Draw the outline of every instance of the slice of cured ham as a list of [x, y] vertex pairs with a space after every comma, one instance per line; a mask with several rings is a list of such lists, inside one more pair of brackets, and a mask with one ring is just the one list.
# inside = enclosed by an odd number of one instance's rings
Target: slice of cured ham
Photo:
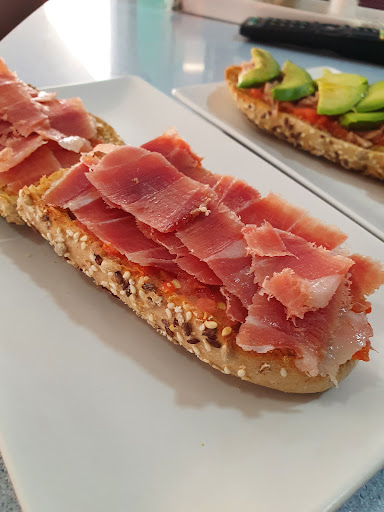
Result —
[[81, 137], [72, 135], [70, 136], [66, 136], [60, 132], [50, 127], [43, 127], [35, 131], [45, 139], [55, 141], [63, 148], [69, 151], [72, 151], [76, 153], [79, 153], [83, 151], [90, 151], [92, 146], [89, 141]]
[[55, 92], [53, 92], [39, 91], [30, 87], [29, 90], [31, 96], [34, 102], [43, 103], [50, 102], [56, 99], [57, 95]]
[[71, 209], [78, 219], [103, 242], [111, 245], [131, 261], [144, 266], [154, 266], [172, 273], [178, 273], [179, 269], [169, 252], [163, 247], [157, 244], [144, 236], [142, 232], [137, 227], [135, 218], [130, 214], [120, 209], [109, 207], [100, 197], [79, 208], [75, 209], [73, 203]]
[[249, 224], [262, 225], [265, 221], [269, 222], [272, 226], [286, 231], [290, 231], [293, 225], [302, 217], [306, 214], [305, 209], [294, 206], [289, 203], [276, 194], [272, 193], [251, 204], [249, 207], [244, 209], [241, 214], [241, 219], [244, 224]]
[[85, 109], [81, 99], [76, 97], [69, 99], [54, 100], [44, 104], [44, 110], [49, 120], [51, 128], [60, 132], [66, 136], [77, 136], [88, 140], [94, 138], [96, 135], [96, 125], [94, 121]]
[[301, 318], [309, 311], [325, 307], [330, 301], [340, 284], [346, 280], [347, 273], [355, 261], [340, 255], [336, 255], [325, 249], [309, 243], [302, 238], [287, 232], [273, 228], [269, 222], [260, 227], [252, 225], [248, 225], [242, 230], [247, 242], [247, 250], [252, 256], [252, 271], [255, 277], [255, 281], [261, 286], [261, 292], [277, 299], [286, 307], [287, 317], [297, 317]]
[[162, 233], [139, 221], [137, 221], [137, 225], [144, 235], [167, 248], [171, 254], [176, 255], [176, 261], [180, 268], [203, 283], [213, 285], [220, 285], [222, 284], [221, 280], [217, 277], [207, 264], [191, 254], [187, 248], [176, 235], [174, 232], [168, 233]]
[[358, 254], [354, 254], [349, 257], [355, 262], [350, 271], [351, 275], [351, 282], [350, 289], [353, 305], [353, 310], [357, 312], [365, 311], [370, 313], [370, 303], [365, 299], [370, 295], [384, 283], [384, 269], [381, 263], [370, 258]]
[[327, 225], [307, 213], [298, 220], [289, 231], [307, 240], [325, 248], [331, 250], [337, 247], [347, 240], [347, 235], [335, 226]]
[[16, 77], [16, 75], [10, 72], [3, 60], [0, 60], [0, 118], [11, 123], [18, 132], [23, 136], [27, 137], [34, 131], [36, 127], [46, 123], [48, 119], [42, 107], [39, 103], [32, 101], [30, 93], [30, 88]]
[[0, 143], [2, 146], [6, 146], [8, 138], [12, 134], [13, 130], [12, 124], [7, 121], [0, 120]]
[[218, 197], [219, 204], [223, 203], [230, 209], [240, 216], [244, 210], [260, 199], [261, 195], [257, 190], [250, 186], [244, 181], [232, 176], [222, 176], [220, 178], [213, 188]]
[[7, 141], [7, 145], [0, 153], [0, 173], [5, 172], [22, 162], [27, 157], [33, 153], [37, 149], [41, 146], [47, 143], [38, 135], [34, 134], [27, 137], [11, 137], [11, 139]]
[[239, 322], [244, 323], [248, 313], [246, 308], [242, 304], [239, 298], [229, 292], [225, 287], [221, 287], [220, 290], [222, 294], [226, 300], [226, 313], [231, 320]]
[[245, 307], [249, 306], [252, 302], [252, 298], [258, 288], [253, 281], [253, 277], [250, 273], [251, 259], [247, 252], [246, 243], [242, 234], [243, 225], [235, 214], [222, 205], [218, 206], [210, 205], [211, 210], [209, 216], [201, 216], [191, 221], [185, 226], [179, 229], [176, 234], [193, 255], [206, 262], [213, 271], [221, 280], [228, 291], [237, 296]]
[[207, 264], [191, 254], [187, 254], [189, 255], [176, 256], [176, 262], [180, 268], [201, 282], [210, 285], [221, 285], [222, 283], [220, 279], [216, 275], [210, 268]]
[[275, 299], [266, 300], [262, 295], [255, 294], [252, 306], [249, 309], [248, 317], [240, 329], [236, 342], [243, 349], [264, 353], [277, 349], [296, 354], [295, 364], [302, 371], [311, 376], [328, 374], [335, 381], [338, 368], [369, 342], [372, 331], [364, 313], [353, 313], [348, 309], [349, 305], [348, 287], [341, 286], [326, 308], [308, 313], [303, 319], [297, 319], [295, 324], [286, 319], [283, 305]]
[[[368, 353], [370, 348], [370, 339], [373, 335], [373, 331], [371, 326], [368, 322], [365, 314], [352, 311], [347, 311], [343, 310], [341, 305], [338, 316], [338, 321], [330, 339], [327, 344], [327, 349], [323, 358], [319, 362], [318, 366], [320, 375], [329, 375], [335, 384], [337, 384], [336, 377], [340, 365], [352, 359], [354, 355], [362, 349], [368, 347]], [[297, 367], [303, 370], [303, 363], [297, 361]]]
[[303, 318], [306, 313], [317, 309], [324, 308], [330, 301], [339, 286], [343, 281], [343, 277], [339, 275], [332, 275], [314, 279], [307, 279], [300, 276], [290, 268], [285, 268], [280, 272], [275, 274], [270, 278], [265, 278], [261, 286], [261, 291], [271, 297], [275, 297], [286, 307], [287, 317], [292, 318], [296, 317]]
[[197, 183], [193, 180], [183, 175], [160, 154], [149, 152], [142, 148], [123, 146], [104, 156], [96, 165], [91, 167], [92, 171], [86, 176], [108, 202], [117, 206], [134, 215], [139, 220], [162, 232], [170, 232], [175, 230], [193, 217], [201, 213], [207, 213], [207, 206], [213, 195], [209, 187]]
[[179, 136], [175, 130], [169, 130], [162, 135], [141, 146], [149, 151], [160, 153], [175, 167], [181, 172], [187, 176], [199, 182], [210, 186], [214, 186], [220, 176], [210, 172], [201, 166], [202, 159], [195, 154], [187, 143]]
[[0, 187], [6, 186], [8, 192], [15, 194], [24, 186], [28, 186], [38, 181], [42, 176], [50, 174], [60, 169], [61, 165], [52, 152], [46, 146], [42, 146], [26, 158], [23, 161], [6, 172], [0, 173]]
[[266, 256], [270, 257], [281, 256], [293, 256], [293, 254], [289, 251], [284, 243], [282, 238], [279, 233], [279, 230], [274, 229], [267, 221], [260, 227], [250, 224], [243, 229], [243, 233], [247, 242], [248, 251], [252, 255], [261, 257]]
[[51, 150], [60, 163], [61, 167], [66, 169], [71, 167], [77, 163], [80, 159], [80, 154], [76, 153], [72, 151], [69, 151], [63, 148], [57, 143], [54, 141], [49, 141], [47, 145]]
[[85, 164], [79, 163], [73, 167], [62, 176], [62, 178], [54, 182], [50, 189], [46, 192], [43, 198], [46, 203], [65, 208], [69, 208], [70, 201], [84, 193], [91, 191], [93, 188], [86, 176], [89, 169]]
[[96, 123], [87, 112], [84, 107], [82, 101], [78, 98], [70, 98], [72, 99], [56, 100], [44, 103], [43, 107], [50, 123], [35, 130], [45, 138], [55, 141], [64, 149], [78, 153], [92, 150], [89, 140], [96, 136]]
[[174, 232], [168, 233], [163, 233], [142, 222], [137, 220], [137, 224], [139, 228], [147, 238], [149, 238], [164, 246], [173, 254], [181, 256], [188, 256], [190, 253], [183, 243], [181, 241], [175, 234]]
[[306, 240], [329, 249], [333, 249], [345, 241], [347, 236], [336, 227], [326, 225], [309, 215], [306, 210], [292, 205], [276, 194], [270, 193], [243, 210], [240, 215], [241, 220], [246, 224], [262, 225], [265, 221], [269, 223], [274, 227], [300, 236]]

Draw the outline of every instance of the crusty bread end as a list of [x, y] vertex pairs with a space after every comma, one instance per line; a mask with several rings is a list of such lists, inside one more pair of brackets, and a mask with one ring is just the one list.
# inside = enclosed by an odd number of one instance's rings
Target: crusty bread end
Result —
[[[125, 259], [108, 253], [100, 240], [87, 231], [63, 209], [47, 205], [42, 198], [43, 194], [65, 171], [61, 170], [47, 178], [43, 178], [38, 186], [26, 187], [19, 192], [18, 211], [25, 222], [40, 232], [44, 238], [48, 240], [58, 255], [65, 258], [67, 262], [81, 270], [94, 280], [95, 284], [104, 288], [121, 300], [159, 332], [173, 342], [181, 345], [200, 359], [225, 374], [231, 374], [256, 384], [286, 392], [299, 393], [314, 393], [324, 391], [334, 385], [328, 377], [310, 377], [296, 368], [293, 356], [284, 355], [278, 351], [261, 354], [243, 351], [235, 342], [236, 330], [229, 326], [230, 321], [226, 317], [220, 320], [194, 307], [183, 294], [183, 289], [176, 289], [172, 292], [163, 292], [159, 282], [159, 273], [149, 267], [139, 267]], [[339, 382], [348, 375], [355, 365], [357, 361], [350, 361], [340, 367], [337, 378]]]
[[348, 169], [354, 170], [384, 181], [384, 146], [382, 151], [367, 149], [352, 143], [338, 139], [327, 132], [312, 126], [306, 122], [288, 113], [273, 111], [271, 106], [260, 100], [252, 97], [247, 89], [241, 89], [237, 87], [238, 75], [241, 70], [241, 66], [231, 66], [226, 69], [225, 74], [226, 81], [230, 92], [235, 101], [238, 108], [252, 121], [260, 128], [289, 143], [316, 156], [322, 156]]

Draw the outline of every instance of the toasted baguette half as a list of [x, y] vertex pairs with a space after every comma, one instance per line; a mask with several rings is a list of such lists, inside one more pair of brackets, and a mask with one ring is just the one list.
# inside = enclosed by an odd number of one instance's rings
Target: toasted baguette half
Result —
[[286, 141], [298, 148], [317, 156], [321, 156], [340, 165], [345, 168], [360, 172], [384, 181], [384, 147], [380, 150], [367, 149], [355, 144], [337, 138], [325, 131], [321, 130], [290, 114], [282, 112], [273, 112], [271, 106], [259, 99], [253, 98], [248, 90], [237, 87], [238, 76], [241, 70], [241, 66], [231, 66], [226, 69], [225, 76], [229, 90], [238, 108], [261, 129], [270, 133], [278, 138]]
[[[20, 192], [18, 203], [18, 211], [23, 221], [37, 230], [50, 243], [57, 254], [92, 278], [97, 286], [103, 287], [135, 311], [135, 313], [172, 342], [180, 345], [206, 363], [226, 374], [230, 374], [259, 385], [291, 393], [314, 393], [326, 390], [334, 385], [328, 377], [310, 377], [296, 368], [294, 356], [284, 355], [278, 350], [266, 354], [244, 351], [235, 343], [237, 329], [223, 312], [218, 319], [196, 308], [189, 301], [182, 288], [176, 286], [172, 292], [165, 290], [158, 271], [149, 267], [139, 267], [125, 258], [107, 251], [99, 239], [87, 231], [63, 209], [47, 205], [44, 201], [43, 196], [53, 182], [61, 177], [66, 170], [61, 170], [47, 178], [43, 177], [38, 186], [24, 187]], [[339, 382], [346, 377], [355, 366], [356, 361], [350, 360], [340, 368], [337, 377]]]
[[[14, 223], [20, 225], [24, 224], [24, 223], [17, 211], [16, 205], [18, 196], [17, 194], [12, 194], [7, 192], [6, 187], [0, 187], [0, 216], [4, 217], [9, 223]], [[91, 114], [96, 123], [97, 134], [95, 138], [99, 139], [105, 143], [113, 142], [116, 144], [123, 144], [122, 140], [112, 127], [100, 118]]]

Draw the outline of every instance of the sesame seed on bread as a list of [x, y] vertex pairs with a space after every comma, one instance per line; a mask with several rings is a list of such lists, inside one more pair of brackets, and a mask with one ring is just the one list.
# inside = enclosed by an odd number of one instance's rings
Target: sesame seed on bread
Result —
[[241, 66], [231, 66], [226, 69], [225, 76], [229, 90], [238, 108], [261, 129], [270, 133], [278, 138], [286, 141], [298, 148], [317, 156], [321, 156], [340, 165], [344, 168], [360, 172], [384, 181], [384, 148], [368, 149], [353, 143], [336, 138], [326, 131], [317, 128], [291, 114], [274, 110], [271, 106], [259, 99], [252, 97], [248, 89], [237, 88], [238, 76], [241, 70]]

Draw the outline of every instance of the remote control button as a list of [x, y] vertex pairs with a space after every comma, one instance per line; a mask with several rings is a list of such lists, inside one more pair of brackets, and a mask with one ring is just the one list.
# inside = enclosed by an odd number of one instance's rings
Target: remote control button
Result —
[[324, 32], [333, 32], [343, 30], [344, 28], [343, 26], [330, 24], [325, 24], [321, 27]]
[[261, 28], [265, 26], [266, 24], [266, 20], [262, 18], [251, 18], [246, 22], [247, 26], [253, 27], [251, 28]]

